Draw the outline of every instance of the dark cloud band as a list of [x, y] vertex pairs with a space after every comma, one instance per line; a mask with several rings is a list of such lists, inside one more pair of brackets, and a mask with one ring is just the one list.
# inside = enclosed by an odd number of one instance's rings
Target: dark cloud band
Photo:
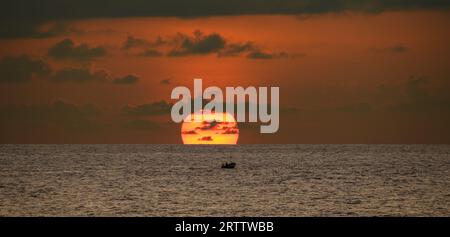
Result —
[[41, 76], [45, 76], [50, 74], [51, 70], [50, 66], [42, 60], [38, 59], [33, 59], [26, 55], [15, 57], [7, 57], [0, 59], [0, 83], [15, 83], [26, 82], [30, 81], [34, 77]]
[[25, 0], [7, 0], [2, 2], [2, 18], [17, 19], [53, 20], [58, 19], [72, 19], [106, 17], [154, 16], [169, 16], [188, 17], [221, 15], [264, 14], [308, 14], [332, 12], [339, 12], [349, 10], [371, 12], [378, 12], [388, 10], [432, 9], [449, 8], [450, 2], [445, 0], [353, 0], [273, 0], [269, 1], [253, 0], [192, 0], [188, 1], [184, 0], [156, 0], [152, 1], [142, 0], [104, 0], [90, 1], [84, 0], [72, 1], [50, 0], [33, 1]]
[[368, 12], [373, 13], [391, 10], [434, 9], [449, 9], [450, 1], [444, 0], [329, 0], [274, 0], [270, 1], [252, 0], [218, 0], [214, 1], [208, 0], [156, 0], [152, 1], [142, 0], [104, 0], [90, 1], [84, 0], [72, 1], [50, 0], [33, 1], [25, 0], [4, 0], [0, 8], [0, 38], [29, 37], [42, 37], [51, 36], [66, 30], [58, 28], [43, 32], [37, 30], [37, 26], [45, 22], [97, 18], [142, 17], [146, 16], [167, 17], [195, 17], [240, 15], [273, 14], [297, 15], [302, 14], [315, 14], [350, 11]]

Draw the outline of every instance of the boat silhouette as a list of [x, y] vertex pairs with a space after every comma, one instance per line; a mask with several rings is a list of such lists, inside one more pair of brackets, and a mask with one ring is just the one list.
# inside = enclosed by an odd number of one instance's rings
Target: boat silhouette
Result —
[[231, 169], [235, 168], [236, 164], [235, 162], [230, 162], [232, 163], [225, 162], [227, 163], [223, 163], [221, 167], [222, 168], [227, 169]]

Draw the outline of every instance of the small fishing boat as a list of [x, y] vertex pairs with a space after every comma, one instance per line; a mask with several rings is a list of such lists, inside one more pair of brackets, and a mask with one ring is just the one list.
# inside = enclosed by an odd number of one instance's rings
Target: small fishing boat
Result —
[[236, 163], [233, 162], [229, 163], [227, 162], [222, 164], [221, 168], [227, 169], [231, 169], [235, 168], [236, 164]]

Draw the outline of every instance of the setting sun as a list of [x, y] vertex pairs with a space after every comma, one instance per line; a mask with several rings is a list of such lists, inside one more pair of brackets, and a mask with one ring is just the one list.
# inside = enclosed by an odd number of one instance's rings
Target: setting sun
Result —
[[[232, 115], [228, 113], [222, 113], [218, 114], [210, 113], [206, 113], [202, 115], [202, 121], [197, 121], [193, 120], [193, 114], [192, 114], [185, 118], [181, 128], [181, 133], [182, 139], [184, 144], [237, 144], [238, 139], [239, 135], [239, 130], [237, 126], [237, 123]], [[198, 112], [194, 114], [202, 113]]]

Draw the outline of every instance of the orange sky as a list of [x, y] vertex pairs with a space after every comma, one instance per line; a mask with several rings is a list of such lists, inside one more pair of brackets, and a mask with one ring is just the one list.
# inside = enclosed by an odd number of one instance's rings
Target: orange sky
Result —
[[[205, 86], [280, 86], [281, 130], [275, 134], [260, 135], [258, 125], [241, 124], [239, 143], [450, 143], [450, 94], [450, 44], [450, 16], [449, 12], [420, 10], [388, 12], [373, 14], [353, 13], [312, 15], [308, 17], [273, 15], [186, 18], [158, 18], [154, 17], [76, 20], [65, 22], [74, 32], [64, 35], [35, 39], [0, 39], [0, 57], [26, 55], [33, 59], [40, 59], [50, 65], [52, 73], [42, 76], [35, 76], [26, 82], [0, 82], [1, 142], [10, 143], [181, 143], [180, 124], [172, 123], [168, 114], [138, 111], [139, 106], [160, 101], [170, 102], [170, 91], [179, 84], [192, 87], [193, 78], [202, 78]], [[167, 56], [178, 33], [194, 38], [194, 31], [201, 31], [205, 37], [217, 33], [229, 44], [244, 44], [249, 42], [260, 51], [272, 57], [264, 59], [247, 58], [251, 52], [244, 51], [235, 56], [219, 57], [216, 51], [172, 57]], [[100, 47], [106, 51], [104, 55], [86, 60], [52, 57], [48, 50], [64, 39], [71, 39], [76, 46], [84, 44], [91, 48]], [[56, 72], [68, 68], [83, 68], [91, 72], [103, 70], [107, 73], [105, 80], [69, 81], [57, 82], [51, 79]], [[162, 52], [162, 56], [136, 56], [143, 49], [124, 50], [123, 45], [129, 35], [153, 44], [159, 37], [168, 43], [157, 46], [143, 46]], [[140, 79], [136, 82], [127, 84], [115, 84], [112, 80], [132, 74]], [[53, 103], [60, 100], [75, 111], [57, 110]], [[84, 104], [92, 104], [99, 113], [83, 114]], [[127, 105], [135, 112], [126, 113], [122, 108]], [[1, 77], [11, 76], [5, 72]], [[32, 109], [22, 106], [29, 105]]]

